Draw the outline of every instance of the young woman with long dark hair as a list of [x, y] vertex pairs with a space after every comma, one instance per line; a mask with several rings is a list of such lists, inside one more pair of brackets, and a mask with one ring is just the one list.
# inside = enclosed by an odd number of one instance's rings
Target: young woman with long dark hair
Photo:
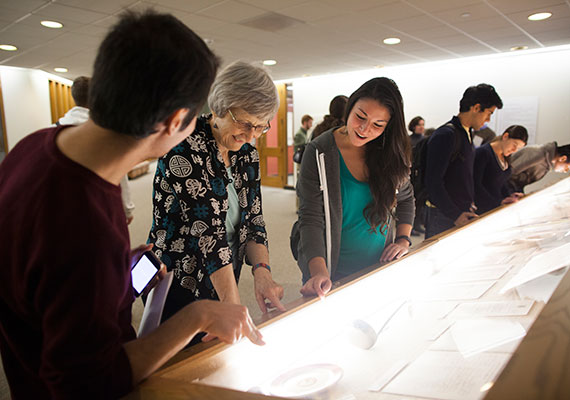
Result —
[[[327, 131], [309, 143], [302, 161], [300, 178], [297, 187], [300, 203], [298, 228], [300, 232], [298, 246], [298, 262], [303, 274], [304, 287], [300, 291], [305, 295], [315, 294], [322, 296], [332, 288], [332, 282], [354, 273], [368, 266], [400, 257], [408, 252], [414, 212], [413, 192], [409, 179], [411, 149], [404, 119], [402, 97], [395, 82], [387, 78], [374, 78], [364, 84], [350, 96], [347, 105], [344, 126]], [[394, 240], [393, 230], [388, 227], [396, 225]]]

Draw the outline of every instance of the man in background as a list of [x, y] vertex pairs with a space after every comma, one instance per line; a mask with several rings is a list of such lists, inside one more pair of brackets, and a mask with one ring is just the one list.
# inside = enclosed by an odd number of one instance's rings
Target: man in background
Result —
[[[71, 95], [76, 105], [72, 108], [62, 117], [56, 122], [56, 126], [67, 125], [79, 125], [85, 123], [89, 118], [88, 97], [89, 99], [89, 89], [90, 77], [80, 76], [74, 80], [71, 89]], [[123, 207], [128, 225], [134, 220], [134, 212], [135, 206], [132, 200], [127, 175], [125, 175], [120, 182]]]
[[309, 115], [303, 115], [301, 122], [301, 126], [297, 132], [294, 137], [294, 151], [296, 152], [307, 143], [308, 134], [308, 130], [312, 127], [313, 122], [313, 118]]
[[476, 218], [474, 202], [474, 191], [473, 170], [475, 150], [472, 141], [472, 131], [479, 129], [488, 121], [495, 110], [503, 106], [502, 101], [492, 85], [480, 84], [466, 89], [460, 102], [459, 114], [455, 116], [447, 123], [437, 129], [429, 139], [427, 147], [425, 182], [428, 193], [426, 223], [426, 239], [453, 227], [464, 225], [472, 218]]
[[524, 187], [541, 179], [551, 170], [558, 172], [565, 173], [570, 170], [570, 144], [558, 146], [556, 142], [552, 142], [542, 145], [538, 145], [528, 146], [516, 152], [510, 156], [509, 160], [512, 170], [512, 174], [508, 185], [516, 192], [524, 193]]
[[81, 398], [114, 399], [124, 396], [186, 345], [199, 331], [231, 343], [246, 337], [256, 344], [264, 344], [244, 306], [205, 300], [188, 305], [148, 335], [137, 339], [131, 323], [131, 311], [134, 295], [131, 279], [131, 266], [150, 245], [132, 251], [118, 187], [120, 180], [134, 166], [143, 160], [162, 156], [187, 137], [194, 130], [197, 114], [204, 102], [216, 74], [218, 61], [201, 38], [173, 16], [148, 12], [142, 15], [125, 13], [102, 42], [96, 58], [89, 90], [90, 119], [82, 125], [50, 127], [25, 137], [10, 152], [0, 166], [0, 253], [3, 257], [0, 272], [0, 349], [12, 399], [72, 399]]

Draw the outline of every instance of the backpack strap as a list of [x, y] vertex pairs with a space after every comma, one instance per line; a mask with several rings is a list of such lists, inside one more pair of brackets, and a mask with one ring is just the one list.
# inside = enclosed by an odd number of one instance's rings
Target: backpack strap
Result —
[[463, 160], [464, 162], [464, 157], [461, 153], [461, 142], [459, 138], [459, 134], [467, 133], [462, 127], [461, 131], [453, 124], [450, 122], [445, 125], [446, 126], [453, 128], [455, 134], [454, 137], [454, 147], [450, 161], [452, 162], [460, 158], [462, 162]]

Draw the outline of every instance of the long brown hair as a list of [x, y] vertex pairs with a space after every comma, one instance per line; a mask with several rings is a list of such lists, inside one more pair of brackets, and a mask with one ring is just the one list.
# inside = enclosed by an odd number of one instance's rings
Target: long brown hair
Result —
[[404, 116], [402, 96], [395, 82], [388, 78], [382, 77], [369, 80], [353, 93], [348, 100], [345, 115], [345, 121], [348, 121], [348, 117], [356, 102], [363, 98], [375, 100], [389, 110], [391, 117], [382, 134], [377, 138], [365, 144], [365, 164], [368, 170], [368, 182], [373, 200], [364, 209], [364, 216], [374, 231], [379, 226], [381, 231], [387, 227], [392, 210], [396, 203], [396, 191], [405, 180], [409, 178], [411, 162], [411, 147], [406, 128]]

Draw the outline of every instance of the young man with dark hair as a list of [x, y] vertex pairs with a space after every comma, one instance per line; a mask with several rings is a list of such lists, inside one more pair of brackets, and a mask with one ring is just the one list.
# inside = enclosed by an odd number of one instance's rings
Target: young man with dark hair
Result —
[[0, 350], [13, 399], [90, 398], [112, 399], [123, 396], [186, 345], [196, 333], [205, 332], [227, 342], [234, 342], [245, 336], [257, 344], [264, 343], [244, 306], [210, 301], [198, 301], [187, 306], [147, 336], [137, 339], [131, 324], [131, 308], [134, 297], [130, 273], [131, 265], [148, 246], [142, 246], [132, 252], [118, 183], [135, 164], [151, 157], [160, 157], [187, 137], [194, 129], [196, 114], [204, 102], [217, 70], [218, 61], [200, 38], [173, 16], [150, 13], [141, 15], [125, 14], [103, 41], [97, 56], [90, 88], [91, 119], [81, 125], [48, 128], [27, 136], [10, 152], [0, 166], [0, 251], [3, 261], [0, 271]]
[[528, 146], [516, 152], [510, 156], [509, 161], [513, 172], [508, 184], [515, 192], [523, 193], [525, 186], [533, 183], [541, 179], [551, 170], [558, 172], [565, 173], [570, 170], [570, 144], [561, 146], [558, 146], [556, 142], [552, 142], [542, 145], [538, 145]]
[[476, 218], [474, 203], [474, 183], [473, 179], [474, 149], [472, 141], [472, 132], [479, 129], [488, 121], [495, 110], [503, 106], [502, 100], [491, 85], [485, 84], [480, 84], [466, 89], [460, 102], [459, 114], [455, 116], [447, 123], [437, 129], [429, 139], [427, 149], [425, 183], [428, 193], [426, 223], [426, 239], [455, 226], [465, 225], [470, 219]]

